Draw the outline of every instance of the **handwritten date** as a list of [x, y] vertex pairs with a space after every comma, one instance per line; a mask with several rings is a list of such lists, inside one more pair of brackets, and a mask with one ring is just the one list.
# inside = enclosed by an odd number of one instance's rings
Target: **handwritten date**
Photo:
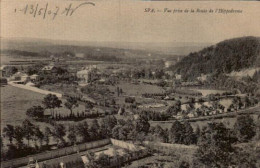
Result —
[[42, 19], [47, 19], [45, 18], [49, 17], [53, 20], [58, 16], [71, 16], [80, 8], [87, 5], [95, 6], [96, 5], [92, 2], [85, 2], [78, 5], [73, 5], [75, 4], [71, 3], [67, 6], [62, 8], [62, 7], [57, 6], [53, 7], [50, 7], [49, 3], [44, 4], [46, 5], [34, 4], [26, 4], [24, 7], [20, 8], [16, 8], [15, 7], [14, 12], [19, 14], [21, 13], [25, 15], [30, 15], [35, 18], [38, 17], [42, 17]]

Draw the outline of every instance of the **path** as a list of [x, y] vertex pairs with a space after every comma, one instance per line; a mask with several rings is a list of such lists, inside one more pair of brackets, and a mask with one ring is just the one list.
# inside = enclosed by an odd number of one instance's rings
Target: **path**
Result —
[[42, 94], [46, 95], [50, 94], [54, 94], [55, 95], [59, 98], [63, 97], [62, 96], [62, 94], [60, 93], [53, 92], [45, 90], [39, 89], [39, 88], [26, 85], [21, 84], [17, 84], [12, 81], [9, 81], [8, 84], [12, 86], [28, 90]]

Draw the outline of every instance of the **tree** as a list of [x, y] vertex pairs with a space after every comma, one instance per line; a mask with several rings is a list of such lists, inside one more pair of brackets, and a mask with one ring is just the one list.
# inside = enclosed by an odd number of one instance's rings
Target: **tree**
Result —
[[137, 119], [135, 121], [135, 129], [137, 132], [138, 133], [143, 132], [147, 134], [149, 131], [150, 123], [149, 125], [148, 118], [146, 116], [142, 115]]
[[179, 168], [190, 168], [190, 166], [189, 162], [183, 161], [181, 161], [179, 165]]
[[171, 127], [169, 134], [169, 139], [171, 143], [182, 143], [183, 141], [183, 125], [177, 120], [175, 121], [174, 121]]
[[35, 126], [28, 120], [27, 119], [23, 121], [22, 126], [25, 138], [27, 139], [28, 143], [27, 145], [29, 146], [29, 142], [31, 139], [31, 138], [34, 134], [34, 130]]
[[6, 66], [5, 68], [4, 66], [4, 71], [5, 71], [7, 76], [11, 76], [17, 72], [18, 72], [18, 69], [16, 67], [12, 66]]
[[34, 131], [34, 137], [33, 138], [35, 142], [35, 145], [38, 140], [40, 144], [40, 147], [42, 147], [43, 142], [44, 138], [44, 134], [43, 133], [40, 129], [39, 126], [35, 126], [37, 127], [34, 127], [33, 133]]
[[10, 143], [11, 145], [14, 137], [14, 126], [12, 125], [7, 124], [6, 127], [5, 126], [3, 130], [4, 136], [4, 137], [8, 137]]
[[64, 105], [65, 105], [66, 108], [70, 110], [71, 114], [69, 115], [72, 116], [72, 110], [77, 107], [78, 107], [78, 103], [76, 98], [72, 97], [68, 97]]
[[193, 131], [193, 129], [190, 124], [189, 122], [185, 121], [183, 125], [183, 135], [182, 133], [183, 139], [182, 137], [183, 141], [183, 144], [188, 145], [197, 143], [196, 142], [196, 136]]
[[115, 126], [117, 124], [117, 120], [115, 116], [109, 116], [111, 115], [107, 116], [103, 119], [105, 125], [106, 125], [108, 133], [107, 131], [107, 133], [110, 138], [112, 131], [112, 130]]
[[188, 113], [191, 113], [195, 108], [194, 104], [192, 103], [190, 103], [186, 105], [186, 109]]
[[255, 140], [260, 140], [260, 115], [258, 115], [258, 118], [256, 124], [256, 133]]
[[74, 126], [73, 124], [73, 126], [69, 126], [68, 133], [69, 131], [68, 136], [68, 138], [70, 142], [70, 144], [74, 145], [72, 144], [76, 144], [77, 139], [76, 138], [76, 130]]
[[232, 99], [232, 105], [233, 103], [235, 110], [236, 108], [236, 111], [241, 108], [243, 104], [240, 97], [234, 97], [233, 101]]
[[196, 140], [196, 144], [198, 142], [201, 132], [200, 128], [201, 127], [197, 126], [195, 132]]
[[177, 113], [181, 111], [181, 101], [179, 100], [177, 101], [176, 102], [176, 103], [168, 108], [166, 112], [171, 115], [177, 115]]
[[128, 138], [129, 131], [130, 131], [126, 125], [121, 127], [120, 128], [118, 131], [118, 139], [123, 140], [127, 140]]
[[96, 161], [95, 156], [96, 155], [92, 152], [88, 152], [87, 155], [87, 157], [89, 161], [85, 166], [87, 168], [99, 168], [99, 166]]
[[253, 118], [252, 118], [248, 115], [241, 115], [243, 116], [238, 116], [234, 126], [234, 131], [235, 131], [238, 138], [240, 142], [247, 142], [252, 139], [255, 135], [256, 133], [255, 126]]
[[60, 108], [62, 103], [62, 101], [58, 99], [58, 97], [56, 95], [52, 94], [47, 94], [49, 95], [45, 96], [43, 102], [42, 102], [46, 109], [52, 109], [52, 116], [54, 116], [54, 109], [56, 108]]
[[53, 138], [54, 138], [58, 145], [59, 146], [63, 147], [61, 146], [63, 146], [65, 142], [64, 137], [66, 135], [66, 131], [65, 127], [61, 124], [55, 124], [52, 131]]
[[101, 153], [96, 161], [96, 162], [99, 166], [103, 168], [104, 167], [108, 166], [110, 163], [110, 161], [109, 156], [103, 153]]
[[156, 140], [160, 142], [161, 142], [165, 143], [167, 138], [167, 136], [165, 132], [162, 128], [161, 126], [157, 125], [156, 125], [154, 129], [154, 135], [153, 133], [155, 140]]
[[14, 131], [14, 139], [16, 140], [18, 149], [21, 149], [24, 144], [23, 143], [24, 133], [24, 129], [20, 126], [15, 126]]
[[85, 122], [81, 123], [76, 126], [76, 133], [80, 136], [82, 137], [83, 142], [86, 142], [90, 140], [89, 133], [88, 124], [85, 120]]
[[85, 109], [89, 109], [89, 110], [93, 109], [94, 106], [92, 102], [88, 101], [85, 103]]
[[123, 126], [119, 125], [116, 125], [112, 130], [112, 138], [117, 139], [119, 139], [119, 129]]
[[110, 130], [106, 123], [104, 119], [102, 119], [100, 123], [100, 134], [101, 138], [109, 138], [111, 135], [112, 129]]
[[33, 118], [39, 118], [37, 119], [43, 118], [44, 114], [44, 109], [40, 106], [34, 106], [30, 108], [26, 111], [26, 115]]
[[212, 103], [213, 110], [214, 108], [215, 110], [218, 109], [219, 105], [220, 105], [218, 100], [214, 101]]
[[247, 108], [251, 106], [251, 102], [249, 98], [247, 97], [249, 96], [246, 96], [244, 101], [246, 109]]
[[225, 127], [223, 123], [216, 123], [212, 122], [214, 123], [209, 123], [208, 126], [203, 128], [201, 134], [198, 145], [199, 147], [196, 153], [197, 156], [200, 161], [205, 165], [211, 167], [227, 167], [233, 165], [232, 160], [233, 159], [235, 150], [231, 143], [235, 143], [235, 139], [232, 135], [231, 131]]
[[45, 127], [44, 134], [44, 139], [43, 139], [48, 147], [49, 144], [49, 139], [52, 134], [51, 129], [49, 127]]
[[90, 125], [89, 133], [91, 140], [98, 140], [100, 137], [100, 132], [99, 134], [100, 127], [97, 120], [95, 118], [92, 122], [91, 127]]

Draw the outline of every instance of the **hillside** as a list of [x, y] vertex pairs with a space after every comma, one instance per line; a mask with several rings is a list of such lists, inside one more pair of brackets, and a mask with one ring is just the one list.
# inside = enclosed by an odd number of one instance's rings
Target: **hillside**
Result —
[[194, 79], [202, 73], [207, 74], [211, 73], [224, 74], [230, 73], [234, 71], [239, 71], [247, 68], [258, 67], [260, 66], [260, 37], [240, 37], [242, 38], [237, 38], [223, 41], [213, 46], [208, 47], [198, 52], [192, 53], [185, 57], [179, 62], [174, 66], [169, 68], [174, 71], [181, 74], [185, 79], [190, 80]]

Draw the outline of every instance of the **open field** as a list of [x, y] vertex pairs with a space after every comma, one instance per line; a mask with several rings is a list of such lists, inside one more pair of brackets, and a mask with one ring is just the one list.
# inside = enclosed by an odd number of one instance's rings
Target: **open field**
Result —
[[123, 82], [122, 82], [116, 86], [121, 87], [123, 91], [126, 95], [131, 96], [141, 96], [142, 94], [149, 93], [164, 93], [164, 89], [161, 87], [155, 85], [143, 84], [134, 84]]
[[25, 113], [27, 109], [33, 106], [41, 105], [41, 101], [43, 100], [44, 96], [44, 95], [23, 89], [14, 87], [9, 85], [2, 87], [1, 88], [1, 125], [2, 127], [7, 124], [11, 124], [16, 125], [21, 123], [26, 117]]
[[[198, 125], [201, 129], [202, 127], [208, 125], [206, 124], [214, 121], [215, 122], [222, 122], [225, 126], [229, 128], [233, 128], [234, 125], [236, 121], [236, 117], [232, 117], [234, 118], [229, 118], [215, 119], [199, 121], [190, 122], [190, 123], [194, 130]], [[166, 129], [166, 128], [170, 129], [172, 125], [172, 123], [175, 121], [165, 121], [167, 122], [160, 121], [156, 122], [158, 121], [150, 121], [151, 126], [155, 126], [159, 124], [162, 128]], [[258, 117], [259, 113], [255, 113], [257, 114], [253, 114], [249, 115], [256, 121], [259, 120]]]
[[[1, 87], [1, 128], [2, 128], [7, 124], [17, 125], [22, 123], [21, 122], [26, 118], [27, 118], [26, 113], [27, 109], [33, 106], [42, 105], [42, 101], [45, 95], [31, 91], [20, 88], [13, 87], [13, 86], [8, 85], [4, 87]], [[70, 113], [70, 111], [64, 107], [60, 108], [55, 110], [58, 114], [59, 113], [66, 115]], [[81, 112], [85, 110], [85, 107], [82, 105], [78, 105], [80, 106], [72, 111], [77, 112]], [[64, 98], [63, 100], [62, 98], [62, 102], [65, 102]]]
[[1, 54], [1, 64], [4, 65], [20, 65], [25, 66], [34, 64], [38, 62], [45, 62], [49, 61], [49, 58], [38, 57], [34, 57], [28, 56], [22, 57], [11, 55], [9, 55]]

